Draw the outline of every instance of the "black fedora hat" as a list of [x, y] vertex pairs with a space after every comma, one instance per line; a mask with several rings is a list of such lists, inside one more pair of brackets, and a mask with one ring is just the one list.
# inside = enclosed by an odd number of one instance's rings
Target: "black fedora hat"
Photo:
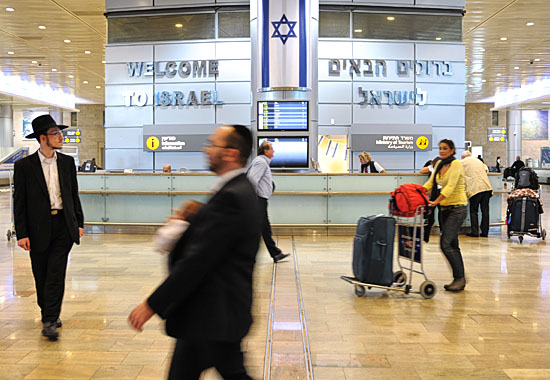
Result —
[[60, 130], [68, 128], [68, 126], [62, 125], [58, 125], [53, 118], [49, 115], [43, 115], [34, 119], [32, 122], [33, 133], [26, 136], [25, 138], [31, 139], [36, 137], [43, 132], [47, 131], [50, 128], [54, 127], [58, 127]]

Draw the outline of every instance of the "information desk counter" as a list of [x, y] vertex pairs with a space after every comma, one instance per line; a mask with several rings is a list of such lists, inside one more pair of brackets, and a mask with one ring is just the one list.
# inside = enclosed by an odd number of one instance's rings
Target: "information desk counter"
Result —
[[[277, 189], [269, 203], [269, 214], [272, 224], [276, 227], [342, 228], [355, 226], [359, 217], [377, 214], [387, 214], [390, 194], [397, 186], [407, 183], [423, 184], [427, 179], [426, 175], [407, 173], [369, 174], [341, 174], [290, 173], [272, 175]], [[163, 223], [172, 210], [188, 200], [206, 201], [210, 194], [209, 190], [216, 177], [213, 173], [133, 174], [111, 173], [79, 173], [78, 178], [80, 194], [87, 227], [96, 226], [95, 231], [102, 232], [100, 226], [156, 226]], [[501, 176], [498, 174], [489, 176], [495, 193], [490, 202], [491, 225], [503, 224], [502, 198], [505, 193]], [[469, 226], [469, 217], [465, 224]]]

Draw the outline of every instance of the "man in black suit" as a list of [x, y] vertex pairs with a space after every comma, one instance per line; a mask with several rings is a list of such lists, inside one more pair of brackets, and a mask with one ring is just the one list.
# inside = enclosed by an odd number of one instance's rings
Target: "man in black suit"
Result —
[[248, 331], [252, 322], [251, 310], [252, 302], [252, 281], [255, 258], [259, 245], [261, 225], [255, 191], [247, 179], [243, 169], [252, 150], [252, 136], [247, 127], [237, 125], [219, 127], [209, 139], [209, 143], [205, 150], [209, 157], [210, 169], [220, 177], [213, 189], [214, 194], [195, 216], [191, 225], [176, 244], [169, 257], [170, 275], [153, 293], [150, 297], [131, 312], [129, 319], [133, 327], [139, 330], [155, 314], [166, 320], [166, 332], [177, 339], [169, 374], [169, 380], [197, 380], [204, 369], [215, 367], [225, 380], [251, 380], [244, 367], [240, 343]]
[[34, 132], [26, 137], [37, 139], [40, 144], [39, 150], [31, 155], [15, 162], [14, 181], [15, 190], [14, 197], [14, 215], [16, 236], [20, 247], [30, 252], [31, 263], [37, 294], [37, 301], [41, 310], [43, 326], [42, 334], [51, 340], [57, 340], [58, 336], [57, 328], [62, 326], [59, 318], [64, 291], [65, 278], [68, 256], [73, 244], [79, 244], [83, 231], [83, 214], [79, 198], [75, 164], [72, 157], [56, 152], [63, 144], [63, 136], [61, 130], [68, 127], [56, 123], [50, 115], [42, 115], [33, 120], [32, 125]]

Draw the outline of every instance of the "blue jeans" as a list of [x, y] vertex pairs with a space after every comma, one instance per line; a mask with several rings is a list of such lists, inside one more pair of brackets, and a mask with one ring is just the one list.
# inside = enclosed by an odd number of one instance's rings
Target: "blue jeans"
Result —
[[454, 279], [464, 278], [464, 264], [459, 246], [458, 235], [461, 227], [467, 215], [467, 205], [460, 206], [453, 207], [455, 206], [448, 207], [442, 206], [440, 212], [441, 231], [440, 246], [452, 269]]

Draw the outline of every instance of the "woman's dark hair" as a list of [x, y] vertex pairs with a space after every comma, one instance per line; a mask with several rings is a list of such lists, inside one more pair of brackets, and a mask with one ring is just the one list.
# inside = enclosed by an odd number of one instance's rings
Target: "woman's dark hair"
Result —
[[497, 160], [500, 159], [500, 156], [497, 156]]
[[454, 150], [453, 156], [454, 155], [456, 154], [456, 150], [455, 145], [453, 141], [449, 139], [443, 139], [438, 143], [440, 144], [444, 143], [444, 144], [448, 145], [449, 149]]

